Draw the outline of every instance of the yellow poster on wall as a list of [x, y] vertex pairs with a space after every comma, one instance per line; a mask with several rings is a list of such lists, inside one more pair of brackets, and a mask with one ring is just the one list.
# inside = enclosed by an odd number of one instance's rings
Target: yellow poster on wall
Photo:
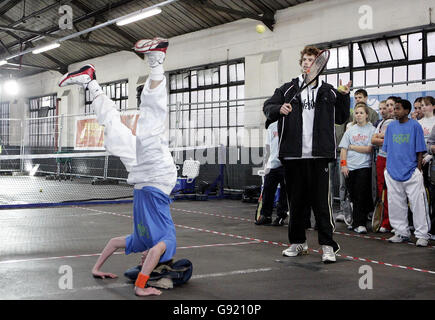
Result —
[[74, 147], [75, 150], [104, 150], [104, 127], [99, 125], [95, 117], [85, 117], [76, 119]]
[[[77, 118], [75, 128], [74, 150], [105, 150], [104, 145], [104, 127], [99, 125], [96, 118], [97, 117], [89, 116]], [[125, 114], [121, 115], [121, 122], [131, 130], [134, 136], [136, 131], [137, 122], [139, 115], [135, 113], [133, 114]]]

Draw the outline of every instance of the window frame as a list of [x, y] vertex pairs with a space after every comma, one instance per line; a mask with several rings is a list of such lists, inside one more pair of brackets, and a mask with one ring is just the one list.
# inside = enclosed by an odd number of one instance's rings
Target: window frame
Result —
[[[326, 76], [334, 74], [349, 73], [349, 78], [354, 84], [354, 73], [360, 71], [364, 71], [364, 83], [362, 87], [372, 86], [378, 88], [385, 85], [381, 83], [381, 70], [385, 68], [392, 68], [392, 75], [391, 79], [392, 87], [400, 85], [409, 85], [409, 83], [403, 84], [394, 84], [395, 78], [394, 68], [406, 66], [406, 81], [415, 81], [410, 79], [410, 66], [421, 65], [421, 78], [416, 80], [426, 79], [426, 72], [427, 64], [435, 61], [435, 55], [428, 56], [428, 33], [435, 32], [435, 28], [417, 28], [412, 30], [396, 31], [388, 35], [375, 35], [361, 39], [350, 39], [321, 44], [314, 45], [321, 49], [337, 49], [337, 53], [340, 47], [347, 46], [349, 55], [349, 65], [345, 67], [324, 70], [321, 76], [324, 76], [324, 81], [326, 81]], [[378, 62], [367, 63], [365, 55], [361, 48], [361, 44], [371, 42], [372, 44], [377, 41], [386, 40], [397, 38], [401, 40], [403, 52], [405, 56], [405, 59], [385, 61], [380, 62], [377, 56]], [[409, 49], [410, 36], [421, 32], [422, 49], [421, 59], [410, 60]], [[354, 45], [357, 45], [365, 65], [356, 67], [354, 65]], [[367, 71], [376, 70], [378, 71], [377, 81], [377, 85], [367, 85]], [[406, 41], [401, 39], [406, 35]], [[338, 86], [339, 77], [338, 77], [336, 86]], [[426, 81], [421, 81], [422, 84], [426, 84]], [[339, 61], [336, 65], [339, 66]], [[392, 59], [392, 53], [390, 53]]]
[[[58, 119], [55, 117], [57, 112], [57, 93], [28, 98], [29, 110], [28, 129], [29, 143], [29, 147], [50, 147], [57, 148], [57, 129]], [[41, 119], [40, 112], [44, 107], [48, 109], [47, 119]], [[51, 106], [43, 107], [43, 98], [49, 98]], [[48, 131], [44, 132], [42, 127]]]
[[[129, 96], [128, 83], [129, 85], [128, 79], [122, 79], [99, 84], [105, 94], [113, 101], [117, 107], [117, 111], [126, 111], [128, 108], [128, 100]], [[92, 102], [90, 99], [90, 93], [87, 87], [85, 93], [84, 110], [84, 114], [89, 115], [94, 113], [91, 107]], [[115, 94], [116, 92], [116, 86], [120, 84], [120, 97], [113, 97], [107, 94], [107, 87], [115, 85]], [[123, 91], [123, 84], [125, 89]], [[123, 102], [125, 103], [123, 108]], [[125, 93], [125, 95], [122, 94]]]
[[[10, 138], [9, 127], [9, 121], [0, 121], [0, 144], [2, 147], [10, 145], [9, 144]], [[10, 102], [8, 101], [3, 101], [1, 102], [0, 103], [0, 119], [9, 119], [10, 117]]]
[[[197, 130], [195, 132], [208, 131], [218, 135], [217, 140], [221, 143], [227, 146], [242, 146], [243, 141], [244, 113], [245, 104], [243, 100], [245, 97], [245, 58], [231, 60], [176, 70], [168, 72], [169, 86], [169, 123], [170, 137], [177, 129], [176, 125], [177, 119], [177, 95], [181, 95], [182, 98], [179, 123], [180, 123], [178, 130], [187, 133], [187, 137], [182, 134], [182, 147], [194, 147], [202, 145], [200, 139], [193, 141], [192, 130]], [[204, 76], [204, 84], [202, 85], [198, 78], [200, 72], [211, 72], [210, 79], [211, 83], [207, 85], [205, 73]], [[243, 77], [239, 76], [239, 65], [243, 65]], [[231, 79], [231, 69], [234, 65], [235, 79]], [[176, 82], [181, 75], [181, 86], [179, 89]], [[199, 101], [199, 97], [202, 92], [204, 96], [203, 101]], [[210, 91], [210, 100], [207, 100], [207, 91]], [[196, 77], [196, 85], [191, 83], [194, 77]], [[217, 89], [218, 99], [215, 99], [214, 93]], [[207, 110], [209, 110], [209, 125], [205, 122], [208, 120]], [[202, 125], [200, 125], [199, 117], [203, 117]], [[196, 118], [192, 123], [192, 117], [196, 113]], [[223, 142], [223, 134], [226, 132], [225, 142]], [[222, 71], [222, 67], [226, 69], [225, 76]], [[235, 131], [235, 138], [229, 133]], [[183, 113], [187, 115], [187, 119], [183, 119]], [[216, 125], [215, 123], [216, 119], [215, 116], [219, 117]], [[235, 119], [229, 116], [232, 114], [235, 115]], [[187, 120], [187, 127], [183, 126]], [[188, 101], [183, 101], [185, 96]], [[216, 79], [214, 73], [218, 73]], [[230, 102], [228, 100], [239, 100]], [[244, 96], [239, 98], [239, 94]], [[197, 99], [193, 99], [195, 94]], [[235, 94], [235, 99], [231, 96]], [[175, 88], [172, 86], [175, 82]]]

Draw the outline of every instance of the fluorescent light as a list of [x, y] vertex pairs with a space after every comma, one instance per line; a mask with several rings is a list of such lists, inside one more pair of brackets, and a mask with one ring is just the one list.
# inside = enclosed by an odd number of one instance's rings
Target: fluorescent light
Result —
[[4, 84], [4, 92], [9, 95], [15, 95], [18, 93], [19, 89], [18, 83], [14, 80], [13, 79], [6, 81]]
[[150, 10], [144, 9], [130, 15], [127, 15], [126, 18], [121, 20], [116, 23], [118, 26], [122, 26], [140, 20], [159, 14], [162, 10], [158, 7]]
[[33, 54], [36, 54], [51, 50], [59, 47], [61, 45], [58, 43], [54, 43], [43, 47], [38, 48], [32, 51]]
[[0, 60], [0, 66], [4, 65], [8, 63], [6, 60]]

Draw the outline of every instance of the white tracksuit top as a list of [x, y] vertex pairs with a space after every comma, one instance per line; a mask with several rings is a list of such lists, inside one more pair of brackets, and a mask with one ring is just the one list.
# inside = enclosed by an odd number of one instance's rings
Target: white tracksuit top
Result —
[[[177, 176], [177, 171], [164, 134], [166, 125], [167, 109], [166, 79], [164, 78], [157, 88], [150, 89], [150, 78], [146, 82], [141, 94], [140, 113], [136, 130], [136, 136], [121, 122], [120, 115], [113, 101], [103, 94], [94, 99], [92, 105], [96, 113], [99, 124], [105, 126], [104, 144], [109, 153], [120, 158], [129, 173], [127, 183], [135, 185], [136, 190], [146, 186], [152, 186], [157, 188], [169, 195], [176, 184]], [[93, 85], [88, 85], [92, 95]]]

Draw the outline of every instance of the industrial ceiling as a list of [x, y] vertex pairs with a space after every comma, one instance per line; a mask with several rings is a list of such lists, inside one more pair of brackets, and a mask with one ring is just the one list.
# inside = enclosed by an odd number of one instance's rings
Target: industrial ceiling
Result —
[[[297, 5], [311, 0], [173, 0], [169, 1], [155, 0], [67, 0], [63, 1], [55, 0], [0, 0], [0, 61], [5, 59], [8, 63], [0, 66], [0, 79], [12, 75], [19, 78], [50, 70], [54, 70], [65, 73], [69, 64], [124, 50], [131, 51], [133, 45], [138, 39], [152, 38], [158, 35], [169, 38], [205, 29], [246, 18], [260, 21], [271, 30], [273, 30], [276, 11]], [[118, 26], [110, 21], [152, 6], [160, 6], [162, 12], [158, 15], [123, 26]], [[62, 41], [61, 47], [39, 54], [32, 54], [31, 50], [64, 38], [71, 35], [68, 40]], [[63, 21], [66, 13], [64, 5], [71, 9], [72, 29], [62, 29], [59, 22]]]

